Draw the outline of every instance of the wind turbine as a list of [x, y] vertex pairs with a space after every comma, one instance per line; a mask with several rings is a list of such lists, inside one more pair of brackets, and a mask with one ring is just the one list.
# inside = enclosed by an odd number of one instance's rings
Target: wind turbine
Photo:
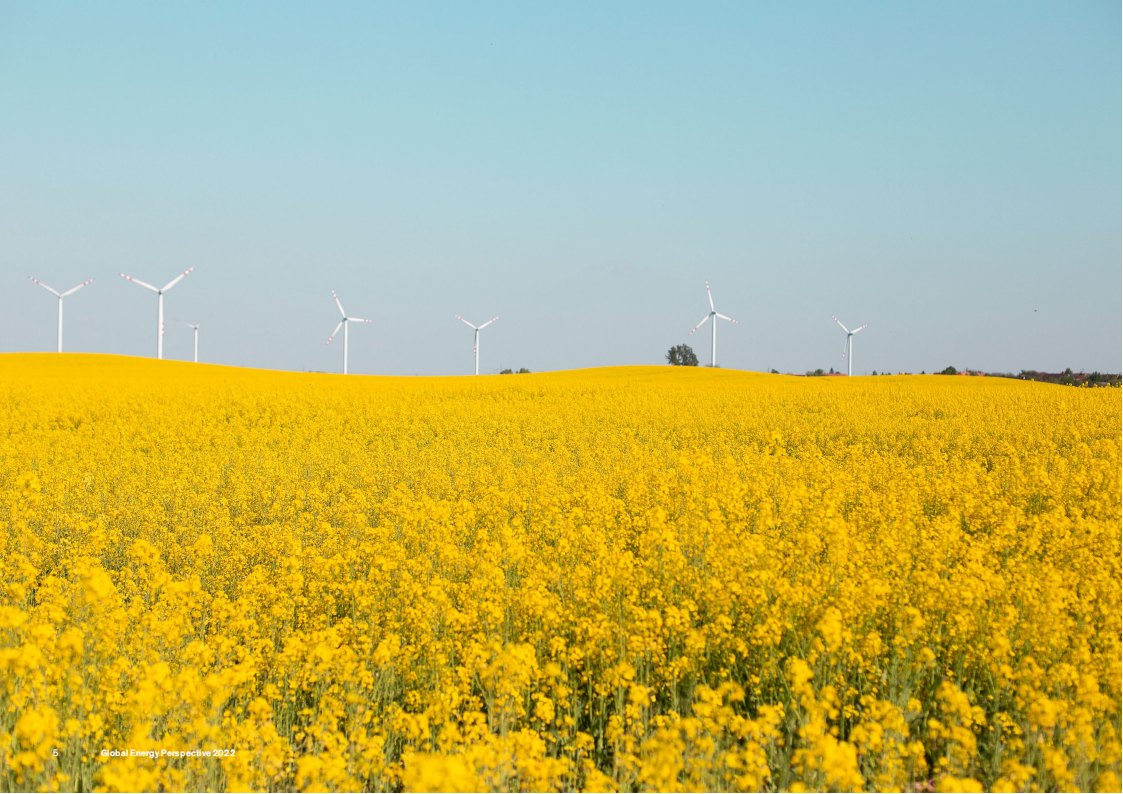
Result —
[[197, 324], [193, 325], [189, 323], [184, 323], [188, 327], [193, 329], [194, 333], [194, 362], [198, 364], [198, 337], [199, 325]]
[[349, 317], [345, 313], [336, 293], [332, 289], [332, 294], [342, 315], [342, 319], [333, 332], [326, 344], [331, 345], [329, 344], [342, 326], [344, 330], [344, 350], [343, 373], [344, 375], [348, 374], [348, 322], [372, 322], [371, 320]]
[[[853, 335], [868, 327], [868, 323], [850, 332], [834, 315], [830, 316], [837, 322], [847, 334], [847, 336], [842, 357], [843, 360], [847, 360], [848, 366], [847, 376], [852, 376], [852, 343], [851, 339]], [[849, 351], [849, 359], [847, 356]]]
[[46, 289], [58, 298], [58, 322], [57, 345], [57, 352], [62, 353], [63, 313], [63, 298], [76, 292], [83, 287], [90, 283], [95, 279], [90, 279], [75, 287], [61, 294], [53, 289], [34, 278], [29, 276], [29, 279]]
[[479, 375], [479, 331], [499, 319], [498, 316], [478, 327], [458, 315], [453, 315], [458, 319], [473, 328], [475, 332], [475, 338], [474, 342], [473, 355], [475, 359], [475, 375]]
[[713, 319], [712, 334], [711, 368], [716, 367], [716, 322], [717, 318], [723, 319], [738, 325], [738, 321], [719, 313], [715, 310], [708, 282], [706, 281], [707, 294], [711, 308], [710, 313], [692, 329], [688, 336], [693, 334], [699, 328], [709, 320]]
[[162, 345], [164, 330], [163, 294], [167, 291], [193, 270], [193, 266], [175, 278], [165, 286], [160, 289], [122, 273], [119, 273], [120, 276], [139, 285], [155, 292], [158, 294], [158, 323], [157, 346], [157, 358], [162, 360]]

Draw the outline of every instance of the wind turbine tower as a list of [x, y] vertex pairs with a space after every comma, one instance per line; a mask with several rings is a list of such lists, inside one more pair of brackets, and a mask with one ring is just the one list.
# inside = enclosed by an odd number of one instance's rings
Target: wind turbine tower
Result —
[[373, 321], [367, 319], [348, 317], [345, 312], [334, 290], [332, 290], [332, 294], [342, 315], [342, 319], [333, 332], [326, 344], [329, 345], [342, 326], [344, 331], [343, 372], [344, 375], [348, 374], [348, 326], [349, 322], [362, 322], [369, 323]]
[[193, 266], [182, 273], [162, 288], [158, 288], [122, 273], [118, 274], [122, 277], [139, 285], [155, 292], [158, 294], [158, 307], [157, 350], [157, 358], [162, 360], [162, 346], [164, 331], [164, 316], [163, 301], [164, 293], [169, 290], [177, 283], [193, 270]]
[[67, 297], [93, 281], [95, 279], [90, 279], [75, 287], [61, 294], [53, 289], [34, 278], [29, 276], [29, 279], [50, 292], [58, 298], [58, 320], [57, 343], [57, 352], [62, 353], [63, 320], [63, 298]]
[[475, 360], [475, 375], [479, 375], [479, 347], [480, 331], [500, 318], [498, 316], [477, 327], [459, 315], [454, 315], [455, 317], [474, 329], [475, 333], [473, 353]]
[[850, 332], [833, 314], [832, 318], [840, 325], [847, 335], [843, 353], [842, 360], [846, 360], [848, 364], [848, 376], [852, 376], [852, 336], [869, 326], [868, 323]]
[[738, 321], [724, 315], [716, 312], [710, 289], [706, 280], [707, 297], [708, 297], [711, 309], [710, 313], [692, 329], [688, 336], [691, 335], [709, 320], [713, 320], [712, 331], [711, 364], [711, 368], [716, 367], [716, 323], [719, 318], [738, 325]]
[[185, 323], [188, 327], [193, 329], [194, 335], [194, 362], [198, 364], [198, 337], [199, 325], [195, 324]]

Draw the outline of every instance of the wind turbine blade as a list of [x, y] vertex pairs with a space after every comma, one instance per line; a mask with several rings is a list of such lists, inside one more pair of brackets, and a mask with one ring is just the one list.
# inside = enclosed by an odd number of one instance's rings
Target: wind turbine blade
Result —
[[868, 327], [868, 323], [856, 329], [852, 332], [850, 333], [854, 334], [858, 333], [858, 332], [867, 327]]
[[196, 329], [200, 326], [196, 325], [193, 325], [189, 323], [184, 322], [184, 324], [188, 327], [194, 329]]
[[849, 334], [850, 333], [848, 329], [838, 320], [838, 318], [833, 315], [831, 315], [834, 320], [842, 327], [844, 331], [845, 331]]
[[711, 315], [707, 315], [692, 329], [687, 336], [691, 335], [709, 320]]
[[344, 309], [344, 304], [339, 302], [339, 295], [337, 295], [335, 290], [331, 290], [331, 297], [333, 301], [334, 299], [338, 308], [339, 306], [339, 317], [347, 319], [347, 313]]
[[850, 336], [848, 331], [848, 335], [844, 344], [844, 350], [842, 356], [840, 360], [845, 360], [847, 352], [848, 347], [850, 343]]
[[34, 282], [50, 292], [57, 297], [62, 297], [58, 292], [34, 278], [29, 276], [28, 278]]
[[90, 283], [96, 279], [89, 279], [81, 284], [63, 293], [60, 297], [65, 297], [71, 295]]
[[720, 318], [731, 322], [735, 324], [739, 324], [738, 321], [724, 315], [715, 312], [716, 316]]
[[123, 273], [119, 273], [120, 276], [134, 283], [158, 293], [160, 292], [160, 290], [151, 285], [136, 279]]
[[187, 270], [182, 273], [166, 285], [161, 291], [167, 291], [193, 270], [195, 266], [192, 266]]
[[714, 311], [714, 306], [710, 289], [707, 279], [706, 284], [707, 294], [711, 308], [711, 311]]
[[479, 326], [479, 330], [491, 324], [500, 318], [498, 316]]
[[352, 322], [362, 322], [369, 323], [373, 320], [351, 317], [349, 317], [345, 320]]
[[455, 317], [463, 322], [473, 329], [478, 330], [477, 327], [462, 317], [454, 314], [454, 318]]
[[329, 339], [325, 344], [330, 346], [330, 343], [343, 325], [346, 320], [341, 320], [329, 338]]
[[337, 307], [339, 307], [339, 316], [342, 318], [347, 319], [347, 313], [344, 309], [344, 304], [339, 302], [339, 295], [337, 295], [335, 290], [331, 290], [331, 298], [335, 299]]

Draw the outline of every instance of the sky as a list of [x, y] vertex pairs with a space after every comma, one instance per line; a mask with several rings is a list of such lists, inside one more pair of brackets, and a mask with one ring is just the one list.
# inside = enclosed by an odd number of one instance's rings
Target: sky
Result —
[[832, 319], [869, 327], [854, 337], [854, 373], [962, 369], [1120, 372], [1122, 355], [1121, 13], [1119, 2], [971, 2], [927, 3], [132, 3], [0, 3], [0, 352], [55, 350], [57, 300], [27, 276], [63, 291], [91, 277], [94, 283], [66, 299], [64, 345], [67, 351], [153, 356], [156, 348], [156, 295], [118, 277], [120, 271], [161, 287], [190, 266], [196, 269], [165, 295], [165, 357], [190, 359], [193, 323], [200, 324], [200, 359], [211, 363], [304, 371], [341, 371], [342, 346], [325, 343], [339, 319], [331, 289], [351, 315], [373, 320], [351, 329], [349, 370], [358, 374], [467, 375], [473, 371], [472, 331], [454, 318], [500, 319], [481, 333], [481, 373], [663, 363], [670, 346], [689, 343], [704, 363], [710, 360], [709, 324], [687, 336], [708, 311], [707, 279], [718, 311], [740, 321], [718, 326], [717, 364], [727, 368], [800, 372], [841, 367], [845, 335]]

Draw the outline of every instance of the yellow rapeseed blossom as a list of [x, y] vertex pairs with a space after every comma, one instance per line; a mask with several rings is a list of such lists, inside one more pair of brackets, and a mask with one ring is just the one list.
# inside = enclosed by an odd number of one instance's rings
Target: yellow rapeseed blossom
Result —
[[627, 368], [487, 378], [378, 378], [268, 372], [101, 356], [5, 354], [0, 361], [0, 783], [6, 789], [131, 790], [1119, 790], [1121, 707], [1121, 409], [1119, 393], [988, 378], [800, 378], [686, 368]]

